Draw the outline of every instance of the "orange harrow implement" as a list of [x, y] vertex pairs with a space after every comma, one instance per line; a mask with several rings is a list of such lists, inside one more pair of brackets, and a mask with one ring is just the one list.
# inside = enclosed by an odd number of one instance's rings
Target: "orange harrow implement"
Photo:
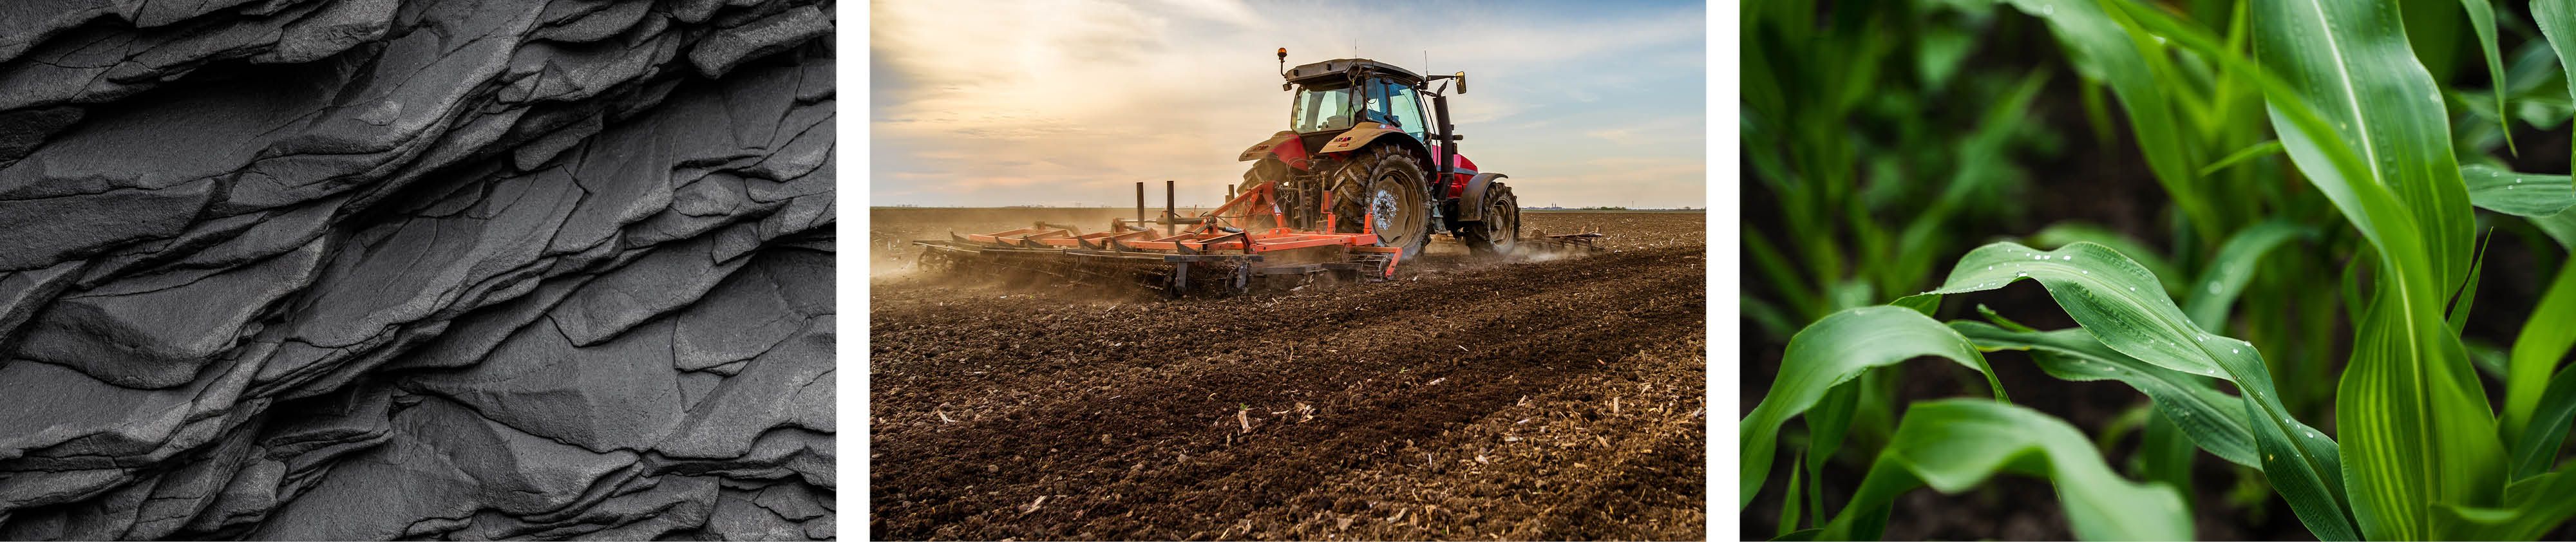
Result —
[[1597, 244], [1597, 240], [1607, 235], [1596, 231], [1589, 231], [1567, 234], [1549, 234], [1539, 230], [1526, 240], [1538, 241], [1557, 250], [1565, 252], [1590, 253], [1603, 252], [1605, 249]]
[[[1168, 206], [1160, 220], [1142, 220], [1142, 186], [1139, 182], [1139, 220], [1113, 219], [1109, 231], [1082, 233], [1077, 227], [1040, 222], [1028, 227], [986, 234], [950, 235], [951, 239], [914, 241], [924, 249], [924, 264], [961, 269], [974, 265], [1022, 278], [1046, 277], [1079, 283], [1132, 282], [1170, 296], [1248, 291], [1258, 283], [1286, 281], [1303, 284], [1322, 274], [1357, 281], [1378, 281], [1392, 278], [1401, 249], [1380, 246], [1369, 217], [1363, 217], [1359, 233], [1335, 233], [1338, 218], [1332, 215], [1329, 194], [1322, 203], [1324, 223], [1320, 231], [1304, 231], [1275, 225], [1291, 223], [1276, 198], [1274, 183], [1262, 183], [1241, 192], [1217, 208], [1196, 217], [1177, 217]], [[1161, 223], [1163, 228], [1148, 227], [1146, 223]]]

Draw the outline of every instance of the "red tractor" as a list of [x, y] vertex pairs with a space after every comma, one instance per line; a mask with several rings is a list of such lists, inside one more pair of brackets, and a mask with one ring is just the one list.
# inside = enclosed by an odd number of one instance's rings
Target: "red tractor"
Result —
[[[1462, 154], [1448, 112], [1446, 92], [1465, 93], [1465, 73], [1425, 77], [1393, 65], [1365, 59], [1337, 59], [1285, 69], [1283, 90], [1294, 90], [1287, 129], [1241, 153], [1239, 160], [1256, 162], [1225, 203], [1202, 215], [1186, 217], [1175, 214], [1168, 180], [1165, 212], [1155, 220], [1145, 218], [1144, 183], [1139, 182], [1136, 219], [1115, 219], [1108, 230], [1084, 234], [1076, 227], [1044, 223], [1014, 230], [922, 242], [925, 262], [972, 265], [1020, 276], [1047, 276], [1080, 282], [1133, 281], [1173, 296], [1202, 291], [1234, 292], [1283, 278], [1302, 283], [1322, 274], [1367, 281], [1391, 279], [1398, 264], [1420, 253], [1436, 233], [1448, 232], [1475, 254], [1506, 255], [1518, 249], [1520, 209], [1502, 174], [1480, 171]], [[1591, 249], [1596, 233], [1541, 237], [1551, 245]]]
[[[1302, 65], [1285, 71], [1283, 89], [1294, 89], [1289, 128], [1246, 150], [1238, 160], [1258, 161], [1245, 175], [1246, 187], [1278, 182], [1280, 198], [1296, 228], [1321, 228], [1316, 212], [1322, 194], [1333, 194], [1333, 212], [1344, 217], [1369, 216], [1370, 224], [1336, 224], [1335, 231], [1349, 234], [1373, 228], [1381, 246], [1401, 248], [1405, 257], [1419, 253], [1435, 233], [1446, 230], [1475, 253], [1511, 253], [1519, 234], [1519, 207], [1502, 174], [1478, 171], [1474, 162], [1459, 152], [1461, 135], [1456, 135], [1446, 103], [1452, 81], [1458, 94], [1466, 93], [1465, 73], [1425, 77], [1393, 65], [1366, 59], [1340, 59]], [[1283, 67], [1287, 52], [1278, 51]]]

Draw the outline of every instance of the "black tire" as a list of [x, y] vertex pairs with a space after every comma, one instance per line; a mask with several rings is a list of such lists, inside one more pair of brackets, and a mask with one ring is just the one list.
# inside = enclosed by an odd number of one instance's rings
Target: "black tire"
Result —
[[1378, 146], [1363, 151], [1333, 174], [1334, 198], [1333, 205], [1337, 218], [1336, 231], [1350, 234], [1362, 231], [1363, 221], [1374, 217], [1379, 246], [1403, 248], [1400, 258], [1409, 259], [1421, 252], [1433, 230], [1431, 207], [1423, 166], [1415, 157], [1396, 146]]
[[1520, 228], [1520, 211], [1517, 200], [1508, 187], [1500, 183], [1494, 183], [1485, 193], [1481, 205], [1483, 209], [1483, 220], [1459, 223], [1458, 233], [1461, 241], [1473, 254], [1489, 256], [1511, 255], [1517, 248]]

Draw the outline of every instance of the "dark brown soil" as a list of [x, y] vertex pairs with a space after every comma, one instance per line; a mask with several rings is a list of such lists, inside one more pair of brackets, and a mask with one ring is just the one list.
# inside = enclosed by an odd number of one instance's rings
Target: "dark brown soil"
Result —
[[[1704, 537], [1705, 236], [1702, 213], [1530, 213], [1531, 227], [1570, 231], [1589, 224], [1613, 235], [1613, 252], [1577, 258], [1501, 263], [1435, 253], [1408, 265], [1399, 281], [1216, 299], [1138, 302], [949, 282], [887, 261], [871, 282], [871, 537], [881, 539], [1700, 539]], [[974, 225], [1003, 215], [915, 209], [877, 209], [871, 237], [1023, 225], [1032, 219]]]

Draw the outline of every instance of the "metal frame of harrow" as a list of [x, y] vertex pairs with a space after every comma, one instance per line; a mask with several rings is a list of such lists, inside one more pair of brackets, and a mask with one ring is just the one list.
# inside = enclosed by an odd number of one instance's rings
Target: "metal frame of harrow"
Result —
[[1578, 249], [1593, 252], [1599, 252], [1605, 250], [1596, 243], [1598, 239], [1607, 235], [1595, 231], [1581, 233], [1548, 235], [1542, 233], [1540, 239], [1556, 244], [1562, 249], [1571, 250]]
[[[1227, 288], [1242, 291], [1255, 278], [1282, 275], [1302, 276], [1329, 271], [1351, 271], [1367, 281], [1389, 280], [1394, 275], [1401, 248], [1377, 246], [1372, 216], [1363, 217], [1361, 233], [1333, 233], [1337, 219], [1331, 211], [1330, 194], [1323, 197], [1324, 231], [1303, 231], [1280, 226], [1257, 231], [1245, 227], [1253, 216], [1268, 216], [1273, 224], [1286, 224], [1287, 218], [1277, 205], [1274, 183], [1264, 183], [1244, 191], [1212, 211], [1193, 218], [1176, 218], [1167, 210], [1162, 222], [1168, 227], [1190, 223], [1188, 230], [1158, 233], [1152, 228], [1114, 218], [1111, 231], [1081, 234], [1077, 228], [1040, 222], [1033, 226], [987, 234], [951, 235], [947, 241], [917, 241], [913, 244], [951, 253], [1019, 259], [1075, 258], [1077, 263], [1087, 260], [1141, 264], [1163, 263], [1172, 265], [1167, 292], [1176, 296], [1188, 291], [1192, 264], [1233, 264]], [[1268, 257], [1294, 251], [1330, 250], [1336, 248], [1356, 258], [1310, 263], [1273, 263]], [[1015, 267], [1043, 271], [1043, 266]]]

